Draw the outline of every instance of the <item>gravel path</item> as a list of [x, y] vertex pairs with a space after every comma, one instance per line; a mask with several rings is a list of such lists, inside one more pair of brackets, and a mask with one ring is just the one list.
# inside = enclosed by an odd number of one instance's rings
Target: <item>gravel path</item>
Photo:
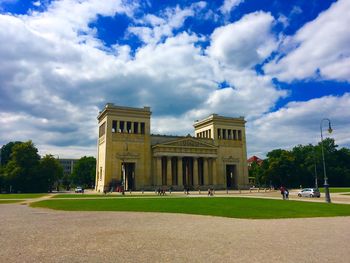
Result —
[[350, 217], [299, 219], [255, 220], [235, 219], [205, 216], [165, 214], [155, 213], [101, 212], [74, 212], [54, 211], [46, 209], [35, 209], [21, 204], [2, 204], [0, 208], [0, 262], [190, 262], [334, 262], [349, 262], [350, 254]]

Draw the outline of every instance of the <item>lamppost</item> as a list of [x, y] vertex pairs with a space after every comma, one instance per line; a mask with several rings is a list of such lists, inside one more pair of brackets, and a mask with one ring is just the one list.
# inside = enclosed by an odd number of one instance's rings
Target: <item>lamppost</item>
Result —
[[324, 156], [323, 141], [322, 126], [324, 121], [328, 121], [329, 129], [328, 127], [328, 132], [331, 133], [332, 131], [331, 125], [331, 121], [327, 118], [323, 118], [325, 119], [322, 119], [320, 124], [321, 140], [321, 147], [323, 163], [324, 177], [325, 198], [325, 199], [327, 203], [331, 203], [331, 200], [329, 190], [328, 179], [326, 173], [325, 159]]
[[318, 185], [317, 170], [316, 160], [316, 156], [315, 147], [313, 153], [314, 157], [313, 155], [314, 161], [314, 165], [315, 181], [315, 188], [318, 189]]

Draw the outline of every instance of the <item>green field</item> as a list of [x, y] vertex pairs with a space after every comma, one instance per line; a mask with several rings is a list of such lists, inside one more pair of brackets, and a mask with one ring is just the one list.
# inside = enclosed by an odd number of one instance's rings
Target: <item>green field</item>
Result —
[[42, 194], [44, 193], [39, 194], [35, 194], [31, 193], [32, 194], [0, 194], [0, 199], [27, 199], [38, 198], [46, 195], [48, 194]]
[[[330, 192], [331, 193], [335, 193], [350, 192], [350, 187], [331, 187], [329, 188]], [[319, 189], [321, 193], [324, 193], [324, 187], [320, 187]]]
[[104, 199], [49, 200], [42, 201], [30, 204], [33, 207], [39, 207], [70, 211], [122, 211], [155, 212], [178, 213], [238, 218], [262, 219], [283, 218], [296, 218], [319, 217], [346, 216], [350, 216], [350, 205], [307, 202], [248, 198], [225, 198], [221, 197], [205, 198], [169, 198], [165, 197], [157, 198], [145, 198], [126, 198]]

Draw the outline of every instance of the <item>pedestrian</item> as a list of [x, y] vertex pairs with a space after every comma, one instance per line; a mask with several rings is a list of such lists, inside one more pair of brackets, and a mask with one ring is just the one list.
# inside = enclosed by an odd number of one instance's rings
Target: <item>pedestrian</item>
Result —
[[282, 186], [281, 185], [280, 190], [283, 200], [285, 200], [286, 196], [285, 198], [285, 188]]
[[289, 192], [287, 188], [285, 188], [285, 198], [288, 199], [289, 199]]

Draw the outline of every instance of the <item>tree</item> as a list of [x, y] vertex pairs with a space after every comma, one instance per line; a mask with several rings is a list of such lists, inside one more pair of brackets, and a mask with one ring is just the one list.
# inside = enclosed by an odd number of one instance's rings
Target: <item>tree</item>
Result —
[[295, 169], [295, 182], [294, 186], [304, 185], [305, 186], [313, 186], [315, 183], [315, 162], [317, 162], [317, 157], [316, 153], [315, 148], [311, 143], [307, 145], [299, 145], [293, 148], [291, 152], [295, 159], [294, 163]]
[[255, 184], [259, 186], [260, 187], [262, 185], [266, 185], [266, 182], [263, 177], [263, 169], [261, 167], [262, 163], [258, 163], [257, 161], [253, 161], [251, 164], [251, 166], [249, 168], [249, 176], [255, 178]]
[[[318, 184], [320, 187], [323, 183], [323, 164], [321, 146], [321, 142], [317, 145], [299, 145], [295, 147], [290, 151], [281, 149], [276, 149], [269, 152], [266, 158], [260, 167], [253, 166], [253, 170], [249, 174], [255, 176], [258, 183], [266, 185], [271, 182], [274, 186], [281, 185], [288, 187], [298, 187], [302, 185], [306, 187], [311, 187], [315, 186], [315, 167], [318, 178]], [[330, 186], [350, 186], [350, 150], [346, 148], [338, 150], [334, 140], [335, 139], [327, 138], [323, 140], [323, 145], [326, 167], [327, 175]]]
[[84, 187], [93, 187], [95, 183], [96, 163], [96, 159], [93, 157], [89, 157], [83, 156], [85, 157], [80, 158], [74, 166], [73, 170], [72, 179], [74, 184], [83, 186]]
[[294, 163], [295, 159], [291, 152], [281, 149], [277, 149], [272, 151], [267, 154], [268, 159], [268, 165], [267, 170], [268, 176], [268, 180], [275, 186], [281, 185], [290, 187], [295, 185], [295, 168]]
[[14, 191], [27, 192], [39, 192], [44, 190], [40, 188], [41, 182], [38, 176], [38, 172], [40, 156], [38, 155], [38, 151], [32, 142], [33, 141], [23, 142], [24, 143], [15, 144], [12, 148], [12, 152], [9, 160], [6, 165], [4, 169], [4, 173], [7, 183], [11, 186]]
[[40, 177], [44, 178], [43, 179], [39, 181], [43, 183], [42, 188], [47, 190], [52, 191], [53, 188], [55, 184], [59, 184], [59, 179], [61, 179], [63, 175], [63, 168], [62, 166], [57, 159], [56, 159], [51, 155], [45, 155], [40, 161], [40, 167], [39, 171]]
[[10, 142], [5, 145], [2, 146], [0, 152], [0, 164], [1, 166], [5, 166], [8, 162], [10, 159], [10, 158], [12, 151], [13, 147], [18, 144], [20, 144], [23, 142], [16, 141], [14, 142]]

